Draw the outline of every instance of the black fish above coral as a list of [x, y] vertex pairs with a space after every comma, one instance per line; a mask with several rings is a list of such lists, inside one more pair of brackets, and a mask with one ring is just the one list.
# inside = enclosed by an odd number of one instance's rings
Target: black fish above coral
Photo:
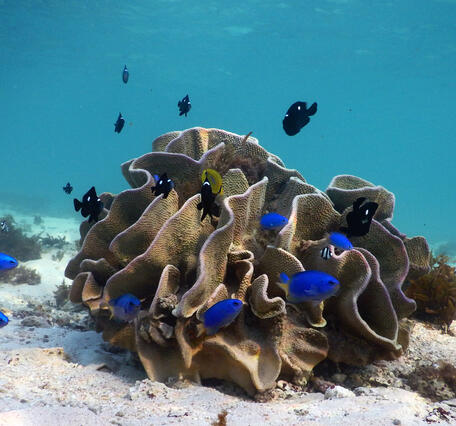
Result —
[[175, 186], [173, 181], [167, 177], [167, 173], [163, 173], [161, 176], [155, 175], [154, 176], [155, 181], [157, 185], [151, 188], [153, 193], [157, 196], [164, 193], [163, 198], [167, 198], [167, 197], [169, 193]]
[[121, 113], [120, 112], [116, 122], [114, 124], [116, 133], [120, 133], [124, 126], [125, 122], [124, 118], [123, 118]]
[[68, 194], [72, 194], [71, 193], [73, 189], [73, 188], [69, 182], [67, 182], [67, 184], [63, 187], [62, 187], [64, 192]]
[[99, 198], [96, 193], [95, 187], [92, 186], [88, 192], [82, 197], [82, 202], [74, 198], [74, 206], [76, 213], [80, 210], [83, 217], [89, 216], [89, 221], [98, 221], [98, 217], [103, 209], [103, 204]]
[[378, 207], [378, 204], [374, 202], [368, 202], [363, 204], [366, 199], [365, 197], [358, 197], [353, 203], [353, 211], [349, 212], [346, 218], [348, 227], [340, 227], [340, 231], [341, 231], [347, 234], [347, 237], [354, 236], [362, 236], [366, 235], [369, 231], [372, 219]]
[[220, 208], [215, 202], [217, 195], [221, 193], [222, 189], [222, 185], [220, 185], [218, 192], [214, 194], [212, 188], [211, 183], [208, 178], [208, 173], [209, 172], [205, 171], [205, 179], [202, 185], [201, 190], [201, 202], [197, 206], [198, 210], [204, 210], [201, 219], [202, 222], [208, 214], [213, 220], [213, 216], [219, 217], [220, 213]]
[[122, 74], [122, 79], [125, 84], [128, 82], [129, 76], [129, 72], [126, 65], [125, 64]]
[[308, 124], [310, 120], [308, 117], [314, 115], [317, 111], [317, 102], [313, 103], [308, 109], [306, 103], [307, 102], [296, 102], [291, 105], [284, 117], [283, 122], [283, 128], [287, 135], [292, 136], [296, 135], [304, 126]]
[[190, 102], [188, 94], [182, 99], [182, 100], [178, 102], [179, 114], [179, 116], [181, 116], [185, 114], [186, 117], [191, 108], [191, 102]]

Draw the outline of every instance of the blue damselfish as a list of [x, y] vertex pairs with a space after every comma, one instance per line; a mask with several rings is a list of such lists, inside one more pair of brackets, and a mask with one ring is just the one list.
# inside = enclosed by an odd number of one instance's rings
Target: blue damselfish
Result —
[[332, 232], [329, 236], [329, 242], [336, 247], [343, 250], [349, 250], [353, 248], [353, 245], [345, 235], [337, 232]]
[[285, 273], [281, 273], [279, 286], [285, 290], [287, 299], [290, 303], [300, 303], [309, 301], [318, 303], [336, 294], [340, 287], [339, 281], [334, 277], [324, 272], [312, 270], [295, 273], [290, 279]]
[[212, 335], [218, 332], [219, 329], [228, 325], [234, 321], [241, 311], [243, 304], [241, 300], [237, 299], [225, 299], [211, 306], [203, 315], [203, 322], [207, 335]]
[[113, 317], [122, 321], [129, 322], [133, 320], [137, 315], [140, 309], [141, 303], [138, 298], [131, 294], [125, 294], [114, 299], [109, 301], [109, 308], [111, 312], [111, 318]]
[[8, 317], [2, 312], [0, 310], [0, 328], [1, 328], [7, 325], [9, 321]]
[[0, 253], [0, 270], [7, 270], [15, 268], [18, 264], [18, 261], [14, 258], [6, 254], [2, 253]]
[[262, 216], [260, 222], [261, 226], [265, 229], [278, 229], [284, 226], [288, 223], [288, 219], [285, 217], [277, 213], [272, 212], [266, 214]]

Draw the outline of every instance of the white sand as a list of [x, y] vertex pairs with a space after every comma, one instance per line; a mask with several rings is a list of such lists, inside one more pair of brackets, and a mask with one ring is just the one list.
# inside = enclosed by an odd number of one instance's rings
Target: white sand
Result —
[[[58, 310], [54, 305], [53, 291], [62, 282], [65, 265], [73, 253], [71, 247], [60, 263], [52, 260], [53, 249], [45, 254], [42, 259], [25, 263], [39, 271], [43, 281], [38, 285], [12, 285], [0, 282], [0, 309], [4, 309], [10, 316], [10, 324], [0, 330], [0, 425], [166, 425], [171, 424], [210, 425], [222, 410], [227, 410], [227, 425], [257, 425], [261, 423], [269, 425], [419, 425], [434, 421], [456, 423], [456, 402], [434, 403], [407, 389], [400, 380], [400, 373], [405, 373], [418, 363], [432, 363], [444, 358], [454, 363], [456, 359], [456, 337], [443, 335], [436, 329], [416, 324], [408, 354], [399, 361], [383, 362], [363, 369], [364, 373], [372, 376], [372, 384], [381, 387], [359, 387], [353, 392], [339, 386], [324, 393], [309, 393], [297, 390], [284, 382], [280, 383], [282, 390], [278, 390], [278, 399], [263, 404], [236, 395], [235, 387], [221, 386], [216, 389], [178, 382], [172, 387], [149, 381], [133, 356], [127, 353], [111, 353], [99, 334], [84, 329], [89, 322], [85, 311], [77, 312], [69, 304]], [[78, 225], [76, 221], [44, 217], [44, 231], [54, 236], [67, 235], [67, 240], [72, 241], [78, 238]], [[439, 407], [448, 415], [439, 414]], [[66, 327], [57, 325], [60, 319]], [[29, 224], [33, 219], [24, 217]]]

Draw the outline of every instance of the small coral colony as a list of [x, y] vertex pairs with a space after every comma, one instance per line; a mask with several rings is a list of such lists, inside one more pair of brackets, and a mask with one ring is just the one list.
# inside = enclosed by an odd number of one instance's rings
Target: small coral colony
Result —
[[[287, 169], [278, 157], [269, 153], [249, 134], [243, 137], [218, 129], [195, 128], [163, 135], [154, 140], [152, 152], [122, 164], [122, 173], [132, 188], [115, 195], [105, 193], [98, 196], [93, 186], [73, 206], [86, 220], [81, 226], [80, 252], [67, 264], [65, 275], [73, 280], [69, 299], [87, 306], [104, 338], [112, 344], [137, 352], [150, 379], [164, 381], [170, 376], [193, 378], [218, 378], [234, 381], [251, 394], [271, 389], [279, 377], [301, 384], [306, 383], [315, 365], [325, 359], [357, 365], [364, 365], [375, 360], [397, 358], [406, 348], [410, 330], [405, 320], [416, 308], [416, 303], [401, 290], [407, 277], [413, 278], [413, 296], [418, 295], [420, 306], [429, 299], [415, 288], [430, 270], [430, 253], [424, 237], [407, 238], [391, 224], [394, 207], [394, 195], [382, 187], [350, 175], [335, 176], [325, 193], [309, 184], [298, 171]], [[283, 117], [283, 129], [288, 136], [296, 136], [317, 112], [317, 103], [294, 102]], [[178, 102], [179, 115], [187, 115], [192, 107], [188, 94]], [[6, 269], [18, 265], [14, 259], [2, 253], [0, 268]], [[124, 128], [125, 120], [120, 112], [114, 126], [117, 134]], [[125, 85], [130, 79], [126, 65], [121, 76]], [[68, 182], [62, 189], [69, 195], [74, 188]], [[0, 326], [9, 320], [1, 313]], [[445, 318], [455, 316], [446, 309]]]

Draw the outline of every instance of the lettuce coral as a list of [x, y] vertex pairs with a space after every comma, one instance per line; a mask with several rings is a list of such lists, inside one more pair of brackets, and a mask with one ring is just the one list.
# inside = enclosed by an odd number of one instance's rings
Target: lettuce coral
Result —
[[[186, 377], [197, 381], [203, 378], [218, 378], [233, 381], [252, 394], [270, 389], [280, 377], [305, 385], [315, 365], [325, 358], [360, 365], [379, 359], [390, 359], [400, 355], [408, 343], [408, 330], [400, 321], [415, 310], [415, 302], [404, 295], [402, 285], [412, 265], [417, 276], [427, 270], [428, 248], [424, 238], [408, 239], [391, 225], [395, 197], [385, 189], [353, 176], [337, 176], [324, 193], [308, 183], [300, 173], [286, 168], [281, 160], [261, 147], [256, 139], [216, 129], [193, 128], [180, 132], [172, 132], [155, 139], [152, 152], [122, 164], [122, 173], [132, 188], [117, 194], [101, 194], [106, 208], [97, 224], [81, 224], [81, 249], [67, 266], [65, 275], [73, 280], [69, 299], [88, 307], [103, 338], [111, 343], [137, 352], [149, 377], [163, 382], [170, 376]], [[279, 273], [293, 274], [306, 269], [318, 269], [336, 276], [342, 285], [338, 295], [317, 306], [310, 303], [287, 305], [282, 289], [277, 285]], [[320, 255], [321, 248], [327, 245], [327, 234], [342, 226], [353, 201], [361, 195], [379, 203], [369, 234], [352, 240], [356, 248], [324, 260]], [[244, 309], [233, 323], [212, 336], [198, 333], [198, 326], [206, 309], [229, 296], [244, 301]], [[197, 206], [200, 201], [201, 173], [206, 168], [217, 170], [223, 177], [224, 195], [217, 198], [222, 212], [217, 220], [202, 220]], [[141, 310], [134, 323], [118, 323], [110, 318], [105, 302], [129, 292], [142, 300]], [[278, 234], [260, 227], [260, 217], [270, 210], [289, 217], [288, 223]], [[167, 199], [153, 195], [154, 177], [165, 172], [176, 182]]]

